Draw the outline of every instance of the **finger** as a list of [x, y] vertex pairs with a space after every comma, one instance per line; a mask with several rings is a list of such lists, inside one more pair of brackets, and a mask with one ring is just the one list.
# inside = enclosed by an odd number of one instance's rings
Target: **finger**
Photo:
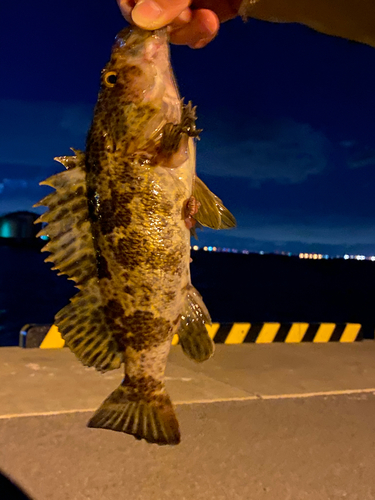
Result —
[[183, 12], [188, 7], [192, 0], [175, 0], [172, 2], [169, 0], [139, 0], [136, 4], [131, 14], [133, 22], [140, 27], [144, 29], [150, 29], [148, 30], [158, 29], [169, 24]]
[[134, 8], [135, 2], [134, 0], [117, 0], [117, 2], [122, 14], [127, 21], [130, 22], [132, 21], [131, 14], [132, 9]]
[[192, 11], [192, 17], [190, 22], [181, 27], [172, 30], [170, 36], [171, 42], [175, 44], [182, 44], [187, 45], [192, 48], [202, 48], [215, 38], [218, 32], [220, 24], [219, 20], [216, 14], [210, 10], [202, 9]]
[[183, 11], [182, 11], [180, 15], [175, 18], [172, 23], [170, 23], [168, 28], [170, 32], [176, 29], [178, 29], [184, 26], [189, 23], [192, 19], [192, 13], [191, 9], [188, 8]]

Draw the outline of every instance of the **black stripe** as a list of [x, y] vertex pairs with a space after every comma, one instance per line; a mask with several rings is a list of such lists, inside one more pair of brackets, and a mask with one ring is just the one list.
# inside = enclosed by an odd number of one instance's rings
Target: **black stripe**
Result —
[[251, 326], [243, 342], [246, 343], [250, 343], [255, 342], [258, 337], [261, 330], [264, 324], [265, 323], [254, 323], [256, 324], [251, 324]]
[[329, 341], [336, 342], [340, 341], [342, 335], [346, 327], [346, 326], [345, 322], [344, 324], [336, 324], [330, 339], [329, 340]]
[[302, 342], [311, 342], [313, 341], [318, 330], [320, 326], [319, 322], [315, 324], [310, 324], [302, 340]]
[[360, 330], [359, 330], [356, 338], [355, 341], [362, 341], [364, 337], [364, 333], [363, 331], [364, 329], [362, 325], [361, 324]]
[[224, 324], [221, 324], [214, 338], [214, 342], [217, 343], [224, 343], [229, 334], [230, 331], [233, 326], [233, 323], [228, 323]]
[[274, 342], [285, 342], [285, 340], [291, 328], [292, 324], [288, 323], [284, 323], [282, 324], [281, 324], [273, 341]]

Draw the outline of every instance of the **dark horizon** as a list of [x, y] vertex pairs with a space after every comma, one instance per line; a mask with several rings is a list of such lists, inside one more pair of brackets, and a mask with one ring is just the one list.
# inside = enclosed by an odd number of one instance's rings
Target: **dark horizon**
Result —
[[[337, 259], [307, 260], [275, 254], [242, 254], [211, 252], [201, 250], [192, 252], [191, 274], [192, 282], [202, 296], [213, 321], [221, 323], [246, 322], [253, 324], [262, 322], [293, 323], [361, 323], [366, 338], [373, 338], [375, 326], [373, 314], [373, 283], [375, 279], [375, 267], [372, 262]], [[43, 260], [47, 257], [35, 247], [11, 246], [0, 245], [0, 257], [3, 264], [0, 268], [0, 282], [7, 283], [6, 290], [0, 290], [0, 345], [17, 345], [20, 330], [26, 324], [52, 324], [57, 311], [66, 305], [77, 290], [72, 282], [52, 271]]]

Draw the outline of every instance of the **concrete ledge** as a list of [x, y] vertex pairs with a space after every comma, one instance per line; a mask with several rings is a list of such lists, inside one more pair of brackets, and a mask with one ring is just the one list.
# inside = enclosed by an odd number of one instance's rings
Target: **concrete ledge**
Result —
[[[180, 346], [172, 346], [166, 369], [166, 386], [174, 404], [265, 398], [272, 396], [309, 395], [316, 393], [338, 393], [354, 391], [375, 391], [375, 344], [372, 340], [347, 344], [341, 343], [314, 344], [310, 343], [288, 345], [284, 343], [231, 345], [216, 345], [215, 355], [205, 363], [199, 364], [186, 357]], [[81, 364], [69, 349], [21, 349], [17, 347], [0, 349], [0, 420], [6, 416], [57, 412], [92, 411], [120, 384], [123, 377], [123, 368], [103, 373], [98, 372]]]
[[[214, 357], [201, 365], [186, 357], [179, 346], [172, 347], [166, 370], [166, 384], [180, 422], [182, 441], [178, 447], [157, 447], [121, 433], [87, 428], [86, 424], [91, 412], [122, 382], [123, 369], [101, 374], [81, 365], [69, 349], [21, 349], [17, 347], [0, 349], [0, 465], [2, 470], [16, 481], [36, 500], [110, 500], [124, 498], [134, 500], [204, 500], [208, 498], [237, 500], [250, 499], [275, 500], [297, 499], [312, 500], [374, 500], [374, 450], [375, 378], [375, 341], [317, 344], [311, 342], [288, 345], [284, 343], [231, 345], [217, 345]], [[0, 499], [7, 499], [0, 488]]]
[[[213, 323], [211, 326], [207, 325], [207, 331], [216, 344], [231, 344], [254, 343], [260, 344], [278, 342], [293, 343], [310, 342], [319, 343], [334, 342], [349, 343], [363, 340], [363, 328], [361, 324], [353, 323], [291, 323], [264, 322], [260, 323]], [[64, 347], [65, 343], [56, 325], [25, 325], [20, 332], [20, 346], [26, 348], [33, 348], [37, 347], [45, 349]], [[178, 335], [175, 335], [171, 344], [176, 346], [179, 342]]]

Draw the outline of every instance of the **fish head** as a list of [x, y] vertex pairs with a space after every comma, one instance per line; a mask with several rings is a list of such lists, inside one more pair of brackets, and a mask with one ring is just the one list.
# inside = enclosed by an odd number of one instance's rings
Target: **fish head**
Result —
[[143, 30], [133, 25], [122, 30], [117, 36], [112, 50], [111, 59], [102, 72], [102, 92], [109, 94], [115, 99], [125, 102], [131, 102], [135, 105], [152, 101], [155, 104], [162, 99], [164, 94], [174, 92], [177, 96], [177, 91], [171, 69], [170, 62], [168, 36], [166, 28], [153, 31]]
[[144, 30], [133, 25], [122, 30], [117, 36], [112, 51], [110, 60], [102, 72], [99, 100], [101, 104], [100, 108], [106, 111], [106, 120], [110, 122], [112, 135], [116, 141], [123, 133], [124, 127], [120, 125], [126, 122], [127, 126], [131, 125], [134, 143], [135, 136], [143, 135], [141, 143], [157, 136], [163, 124], [168, 121], [175, 123], [180, 120], [180, 99], [170, 62], [168, 33], [166, 28], [152, 31]]

